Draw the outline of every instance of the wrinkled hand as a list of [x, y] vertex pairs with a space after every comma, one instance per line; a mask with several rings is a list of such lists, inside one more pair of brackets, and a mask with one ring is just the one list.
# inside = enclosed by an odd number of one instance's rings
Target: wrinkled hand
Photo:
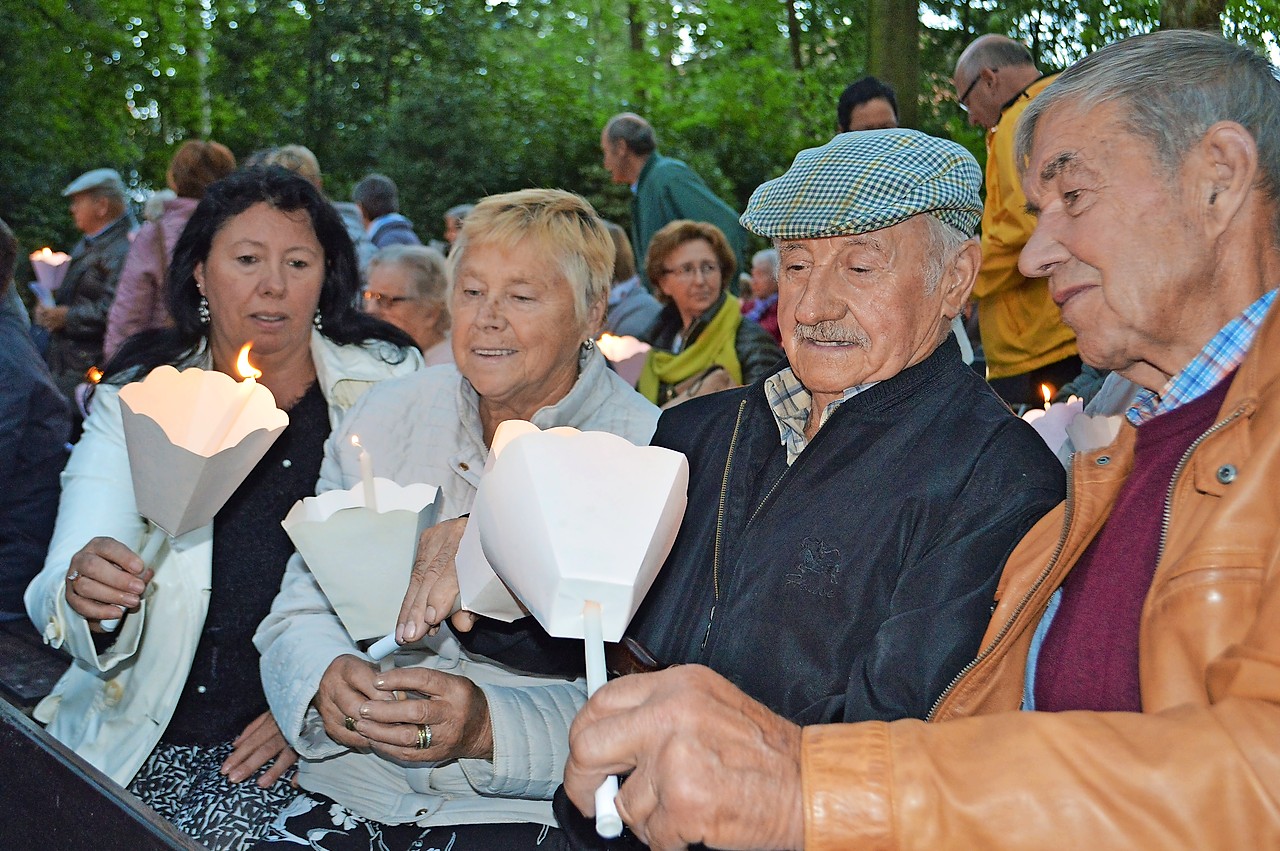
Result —
[[[492, 759], [493, 749], [492, 731], [487, 701], [482, 690], [467, 678], [426, 668], [407, 667], [391, 669], [379, 675], [376, 685], [380, 695], [359, 706], [356, 728], [373, 749], [389, 757], [403, 761], [434, 762], [461, 758]], [[431, 728], [431, 746], [424, 749], [418, 749], [419, 726], [426, 724]]]
[[460, 601], [455, 562], [460, 540], [467, 524], [467, 518], [457, 518], [436, 524], [422, 533], [418, 543], [413, 569], [397, 621], [396, 638], [399, 644], [409, 643], [429, 634], [436, 634], [443, 619], [452, 615], [451, 622], [455, 629], [465, 632], [472, 628], [477, 618], [474, 614], [460, 610]]
[[59, 332], [65, 328], [69, 306], [60, 306], [48, 307], [37, 304], [33, 318], [36, 324], [52, 332]]
[[705, 667], [692, 665], [625, 677], [603, 686], [576, 717], [570, 732], [570, 755], [565, 770], [565, 791], [584, 814], [594, 816], [594, 792], [607, 775], [632, 773], [623, 783], [616, 800], [619, 813], [640, 839], [659, 851], [682, 849], [699, 842], [718, 848], [751, 849], [796, 849], [804, 845], [800, 756], [801, 729], [747, 696], [729, 681]]
[[386, 698], [373, 683], [380, 675], [377, 667], [367, 659], [348, 654], [334, 659], [322, 677], [312, 704], [321, 715], [327, 735], [335, 742], [350, 748], [367, 748], [369, 743], [364, 736], [347, 728], [345, 718], [358, 718], [360, 707], [368, 700]]
[[71, 609], [86, 619], [92, 631], [101, 632], [101, 620], [120, 618], [123, 612], [134, 612], [139, 607], [142, 595], [155, 572], [146, 567], [138, 555], [117, 540], [107, 537], [95, 537], [71, 558], [64, 589], [64, 596]]
[[220, 771], [231, 783], [239, 783], [251, 777], [258, 769], [274, 760], [274, 764], [258, 779], [257, 784], [260, 788], [267, 788], [277, 781], [297, 760], [297, 754], [285, 739], [269, 710], [253, 720], [233, 742], [233, 751], [220, 767]]

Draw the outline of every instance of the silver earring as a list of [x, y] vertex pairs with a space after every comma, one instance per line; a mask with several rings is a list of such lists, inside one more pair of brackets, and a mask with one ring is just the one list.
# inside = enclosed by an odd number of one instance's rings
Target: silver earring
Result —
[[198, 313], [199, 319], [202, 325], [207, 326], [210, 324], [210, 313], [208, 299], [201, 294], [198, 305]]
[[323, 331], [322, 319], [321, 314], [318, 308], [313, 318], [313, 325], [317, 331]]
[[587, 338], [582, 345], [585, 351], [592, 351], [595, 347], [595, 342], [592, 338]]

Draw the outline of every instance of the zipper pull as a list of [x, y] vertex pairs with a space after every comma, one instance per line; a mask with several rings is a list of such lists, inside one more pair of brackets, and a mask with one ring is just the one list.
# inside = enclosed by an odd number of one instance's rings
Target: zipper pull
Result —
[[707, 643], [714, 620], [715, 608], [717, 607], [713, 604], [710, 610], [709, 619], [701, 644], [701, 648], [705, 650]]

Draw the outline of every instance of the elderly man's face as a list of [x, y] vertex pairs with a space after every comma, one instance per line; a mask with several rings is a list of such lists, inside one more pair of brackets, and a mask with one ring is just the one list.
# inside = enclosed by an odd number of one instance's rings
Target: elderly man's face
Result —
[[[1020, 270], [1029, 277], [1048, 277], [1050, 295], [1061, 308], [1063, 319], [1076, 332], [1081, 358], [1093, 366], [1121, 371], [1141, 385], [1159, 384], [1184, 366], [1217, 329], [1217, 318], [1207, 308], [1214, 296], [1206, 290], [1213, 280], [1211, 244], [1195, 221], [1195, 194], [1188, 165], [1172, 177], [1159, 167], [1150, 144], [1124, 129], [1122, 110], [1106, 103], [1083, 114], [1068, 105], [1049, 112], [1039, 122], [1023, 184], [1030, 208], [1038, 211], [1038, 225], [1020, 257]], [[1147, 372], [1153, 366], [1161, 375]]]
[[767, 298], [777, 292], [777, 281], [772, 264], [767, 260], [761, 259], [753, 262], [751, 270], [751, 293], [754, 298], [759, 299]]
[[865, 234], [780, 242], [779, 315], [783, 343], [794, 371], [814, 397], [815, 406], [823, 405], [855, 385], [887, 379], [928, 356], [937, 347], [942, 331], [968, 295], [973, 275], [965, 273], [967, 281], [956, 285], [950, 273], [929, 293], [927, 261], [933, 242], [924, 216], [917, 216], [899, 224]]

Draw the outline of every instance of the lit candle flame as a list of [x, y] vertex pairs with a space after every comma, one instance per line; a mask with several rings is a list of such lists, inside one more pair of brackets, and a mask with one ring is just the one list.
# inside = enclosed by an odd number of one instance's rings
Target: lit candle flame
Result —
[[248, 355], [252, 346], [252, 342], [247, 342], [240, 351], [237, 361], [237, 369], [246, 383], [253, 383], [256, 379], [261, 377], [262, 373], [251, 365], [248, 359]]
[[69, 255], [62, 252], [54, 252], [47, 246], [33, 252], [29, 256], [31, 261], [38, 262], [51, 266], [59, 266], [69, 260]]
[[354, 447], [358, 448], [362, 448], [358, 435], [353, 434], [351, 437], [351, 443]]
[[95, 366], [88, 368], [86, 375], [86, 379], [92, 384], [98, 384], [103, 376], [103, 372]]
[[1046, 412], [1049, 408], [1051, 399], [1053, 394], [1053, 388], [1046, 384], [1043, 383], [1040, 385], [1041, 393], [1044, 399], [1044, 405]]

